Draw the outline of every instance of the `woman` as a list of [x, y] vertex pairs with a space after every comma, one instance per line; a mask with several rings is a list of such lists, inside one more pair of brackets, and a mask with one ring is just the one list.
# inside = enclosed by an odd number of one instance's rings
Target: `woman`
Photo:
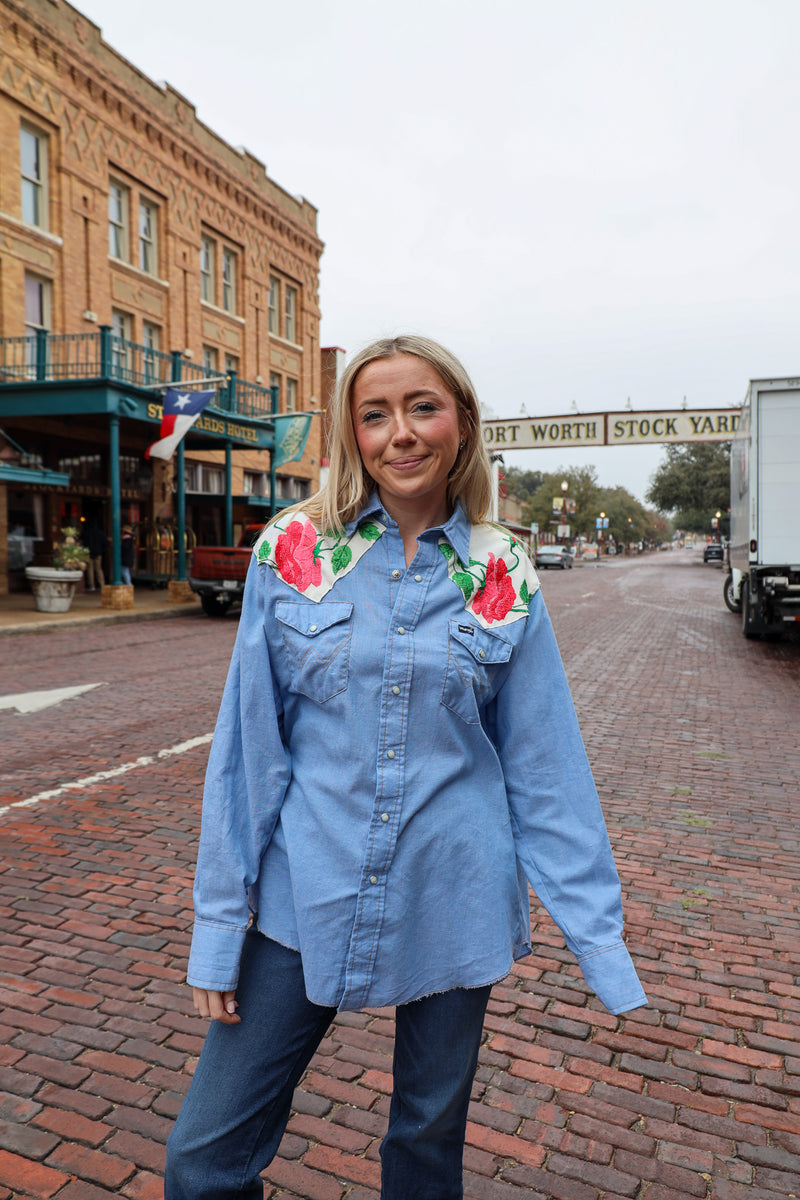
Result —
[[329, 480], [320, 493], [272, 522], [254, 548], [238, 635], [208, 765], [195, 893], [195, 927], [188, 975], [198, 1013], [213, 1019], [195, 1076], [169, 1144], [166, 1200], [261, 1197], [259, 1174], [275, 1154], [289, 1116], [292, 1092], [337, 1010], [396, 1005], [394, 1092], [381, 1155], [383, 1200], [454, 1200], [463, 1196], [461, 1167], [467, 1109], [490, 989], [531, 948], [528, 881], [561, 928], [589, 984], [614, 1014], [647, 1002], [621, 937], [620, 885], [557, 649], [534, 572], [515, 538], [483, 521], [490, 499], [490, 475], [475, 392], [463, 367], [447, 350], [423, 337], [380, 340], [357, 355], [343, 374], [332, 416]]

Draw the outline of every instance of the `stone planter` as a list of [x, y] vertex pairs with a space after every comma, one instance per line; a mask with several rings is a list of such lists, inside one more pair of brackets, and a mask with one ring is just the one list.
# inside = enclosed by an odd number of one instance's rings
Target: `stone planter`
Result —
[[33, 592], [37, 610], [42, 612], [55, 613], [69, 611], [77, 584], [83, 576], [83, 571], [79, 569], [61, 569], [49, 567], [25, 567], [25, 573]]

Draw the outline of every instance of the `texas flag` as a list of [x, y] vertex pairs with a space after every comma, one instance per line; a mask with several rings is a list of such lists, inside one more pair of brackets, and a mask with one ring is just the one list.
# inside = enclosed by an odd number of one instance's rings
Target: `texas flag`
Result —
[[157, 457], [166, 460], [170, 459], [179, 443], [216, 394], [215, 390], [186, 392], [170, 388], [165, 392], [160, 433], [160, 439], [145, 449], [145, 458]]

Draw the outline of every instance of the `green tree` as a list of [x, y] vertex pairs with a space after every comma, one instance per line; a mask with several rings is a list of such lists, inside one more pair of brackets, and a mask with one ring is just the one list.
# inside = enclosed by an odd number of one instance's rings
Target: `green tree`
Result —
[[512, 466], [504, 469], [504, 477], [507, 489], [509, 495], [524, 503], [530, 502], [542, 483], [544, 478], [541, 471], [523, 470]]
[[559, 522], [553, 515], [553, 499], [563, 497], [561, 485], [564, 480], [568, 482], [567, 498], [575, 501], [575, 512], [569, 515], [567, 522], [570, 526], [572, 537], [582, 534], [589, 536], [593, 534], [599, 509], [597, 502], [599, 491], [594, 467], [558, 469], [558, 472], [544, 474], [541, 484], [530, 501], [523, 510], [523, 520], [527, 523], [534, 522], [538, 523], [541, 535], [549, 530], [555, 533]]
[[666, 449], [666, 458], [654, 474], [646, 497], [661, 513], [672, 514], [674, 523], [679, 528], [706, 534], [711, 531], [711, 521], [717, 511], [727, 513], [730, 501], [730, 443], [689, 443], [684, 445], [669, 445]]
[[625, 544], [632, 542], [648, 542], [658, 544], [666, 539], [670, 532], [669, 522], [662, 516], [652, 510], [648, 510], [629, 492], [621, 486], [601, 489], [598, 494], [599, 511], [603, 511], [609, 520], [608, 528], [604, 532], [604, 541], [611, 540]]

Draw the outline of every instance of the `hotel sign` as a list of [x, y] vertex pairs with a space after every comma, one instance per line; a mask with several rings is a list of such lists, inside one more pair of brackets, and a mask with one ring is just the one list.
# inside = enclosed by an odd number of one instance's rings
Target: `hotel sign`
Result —
[[577, 416], [529, 417], [508, 421], [491, 419], [482, 421], [484, 441], [488, 449], [532, 449], [552, 447], [567, 448], [664, 443], [715, 442], [731, 441], [735, 434], [740, 420], [740, 409], [675, 410], [671, 409], [632, 413], [628, 411], [581, 414]]

